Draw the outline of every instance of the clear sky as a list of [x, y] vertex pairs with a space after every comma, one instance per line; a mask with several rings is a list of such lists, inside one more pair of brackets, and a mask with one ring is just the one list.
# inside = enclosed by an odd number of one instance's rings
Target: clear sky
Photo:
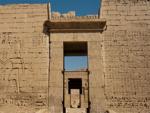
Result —
[[64, 63], [64, 67], [66, 71], [76, 71], [82, 69], [87, 69], [88, 67], [88, 63], [87, 65], [88, 61], [86, 60], [88, 60], [87, 56], [65, 56]]
[[[52, 11], [58, 11], [62, 13], [65, 13], [69, 11], [76, 11], [76, 14], [80, 16], [83, 15], [94, 15], [98, 13], [99, 5], [100, 0], [50, 0], [52, 8]], [[49, 1], [47, 0], [0, 0], [0, 4], [9, 4], [24, 3], [46, 3]]]

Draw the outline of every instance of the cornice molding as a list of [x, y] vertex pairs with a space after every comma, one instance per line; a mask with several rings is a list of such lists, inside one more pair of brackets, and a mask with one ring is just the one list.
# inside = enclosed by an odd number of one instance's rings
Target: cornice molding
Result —
[[45, 22], [45, 26], [48, 28], [48, 32], [56, 33], [71, 32], [103, 32], [105, 29], [106, 25], [106, 21], [105, 19], [93, 18], [75, 18], [63, 19], [65, 18], [61, 19], [61, 18], [59, 19], [54, 19], [48, 20]]

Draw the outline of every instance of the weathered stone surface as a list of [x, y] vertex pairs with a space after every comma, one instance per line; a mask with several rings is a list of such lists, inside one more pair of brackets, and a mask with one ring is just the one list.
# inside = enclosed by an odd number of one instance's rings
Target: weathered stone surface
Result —
[[[29, 5], [23, 4], [25, 5], [12, 5], [0, 6], [0, 105], [15, 105], [19, 107], [24, 107], [29, 110], [25, 111], [12, 111], [17, 108], [11, 106], [7, 108], [10, 113], [10, 111], [15, 113], [24, 112], [30, 112], [30, 107], [36, 108], [41, 108], [47, 106], [47, 89], [48, 69], [49, 54], [48, 51], [48, 40], [47, 36], [43, 32], [43, 23], [47, 18], [47, 14], [46, 5], [35, 4]], [[4, 107], [0, 107], [0, 112], [2, 108]], [[5, 111], [1, 112], [9, 113]]]
[[[63, 113], [63, 68], [63, 42], [88, 42], [88, 54], [89, 84], [90, 113], [105, 113], [107, 109], [111, 113], [149, 113], [150, 109], [150, 2], [147, 0], [102, 0], [101, 14], [101, 18], [105, 18], [107, 22], [107, 29], [101, 33], [99, 32], [88, 32], [52, 33], [50, 35], [50, 41], [48, 36], [42, 32], [45, 30], [44, 23], [47, 19], [47, 5], [36, 4], [12, 5], [0, 6], [0, 113], [10, 113], [10, 111], [14, 113], [18, 112], [23, 113], [45, 113], [48, 109], [48, 100], [49, 102], [49, 109], [50, 113]], [[77, 20], [82, 22], [86, 20], [97, 20], [99, 16], [87, 16], [79, 17], [73, 12], [63, 15], [56, 12], [52, 14], [52, 20], [60, 21], [64, 19], [66, 21]]]
[[150, 70], [148, 64], [149, 54], [150, 45], [149, 47], [150, 41], [149, 39], [150, 35], [149, 23], [150, 21], [149, 9], [150, 3], [148, 0], [139, 0], [141, 1], [133, 0], [125, 0], [127, 1], [119, 0], [111, 0], [113, 1], [105, 0], [102, 1], [101, 17], [106, 18], [107, 22], [107, 30], [103, 33], [104, 37], [103, 49], [104, 53], [105, 66], [104, 64], [105, 84], [105, 91], [107, 102], [107, 107], [117, 112], [126, 113], [148, 113], [150, 108], [149, 91], [150, 93], [150, 79], [148, 78]]

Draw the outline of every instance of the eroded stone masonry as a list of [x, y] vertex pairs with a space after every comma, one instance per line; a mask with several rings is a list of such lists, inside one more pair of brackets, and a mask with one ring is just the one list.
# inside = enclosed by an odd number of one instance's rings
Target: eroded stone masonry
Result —
[[[1, 5], [0, 8], [0, 113], [150, 113], [150, 0], [102, 0], [101, 7], [98, 15], [80, 17], [75, 15], [75, 12], [71, 11], [65, 14], [61, 14], [58, 12], [51, 12], [50, 5], [44, 4], [28, 4], [6, 5]], [[87, 56], [88, 66], [84, 69], [80, 69], [72, 71], [66, 71], [64, 64], [64, 60], [65, 56]]]

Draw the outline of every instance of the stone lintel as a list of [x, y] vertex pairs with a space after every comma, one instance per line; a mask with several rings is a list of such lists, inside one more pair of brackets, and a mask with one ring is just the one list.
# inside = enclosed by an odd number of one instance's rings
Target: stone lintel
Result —
[[50, 20], [46, 21], [46, 25], [48, 28], [48, 32], [52, 32], [56, 33], [63, 32], [103, 32], [105, 28], [106, 24], [106, 20], [104, 19], [81, 19], [77, 20], [79, 19], [74, 20], [76, 19], [73, 20], [69, 19], [71, 20], [67, 19], [68, 20], [63, 19], [65, 20]]

